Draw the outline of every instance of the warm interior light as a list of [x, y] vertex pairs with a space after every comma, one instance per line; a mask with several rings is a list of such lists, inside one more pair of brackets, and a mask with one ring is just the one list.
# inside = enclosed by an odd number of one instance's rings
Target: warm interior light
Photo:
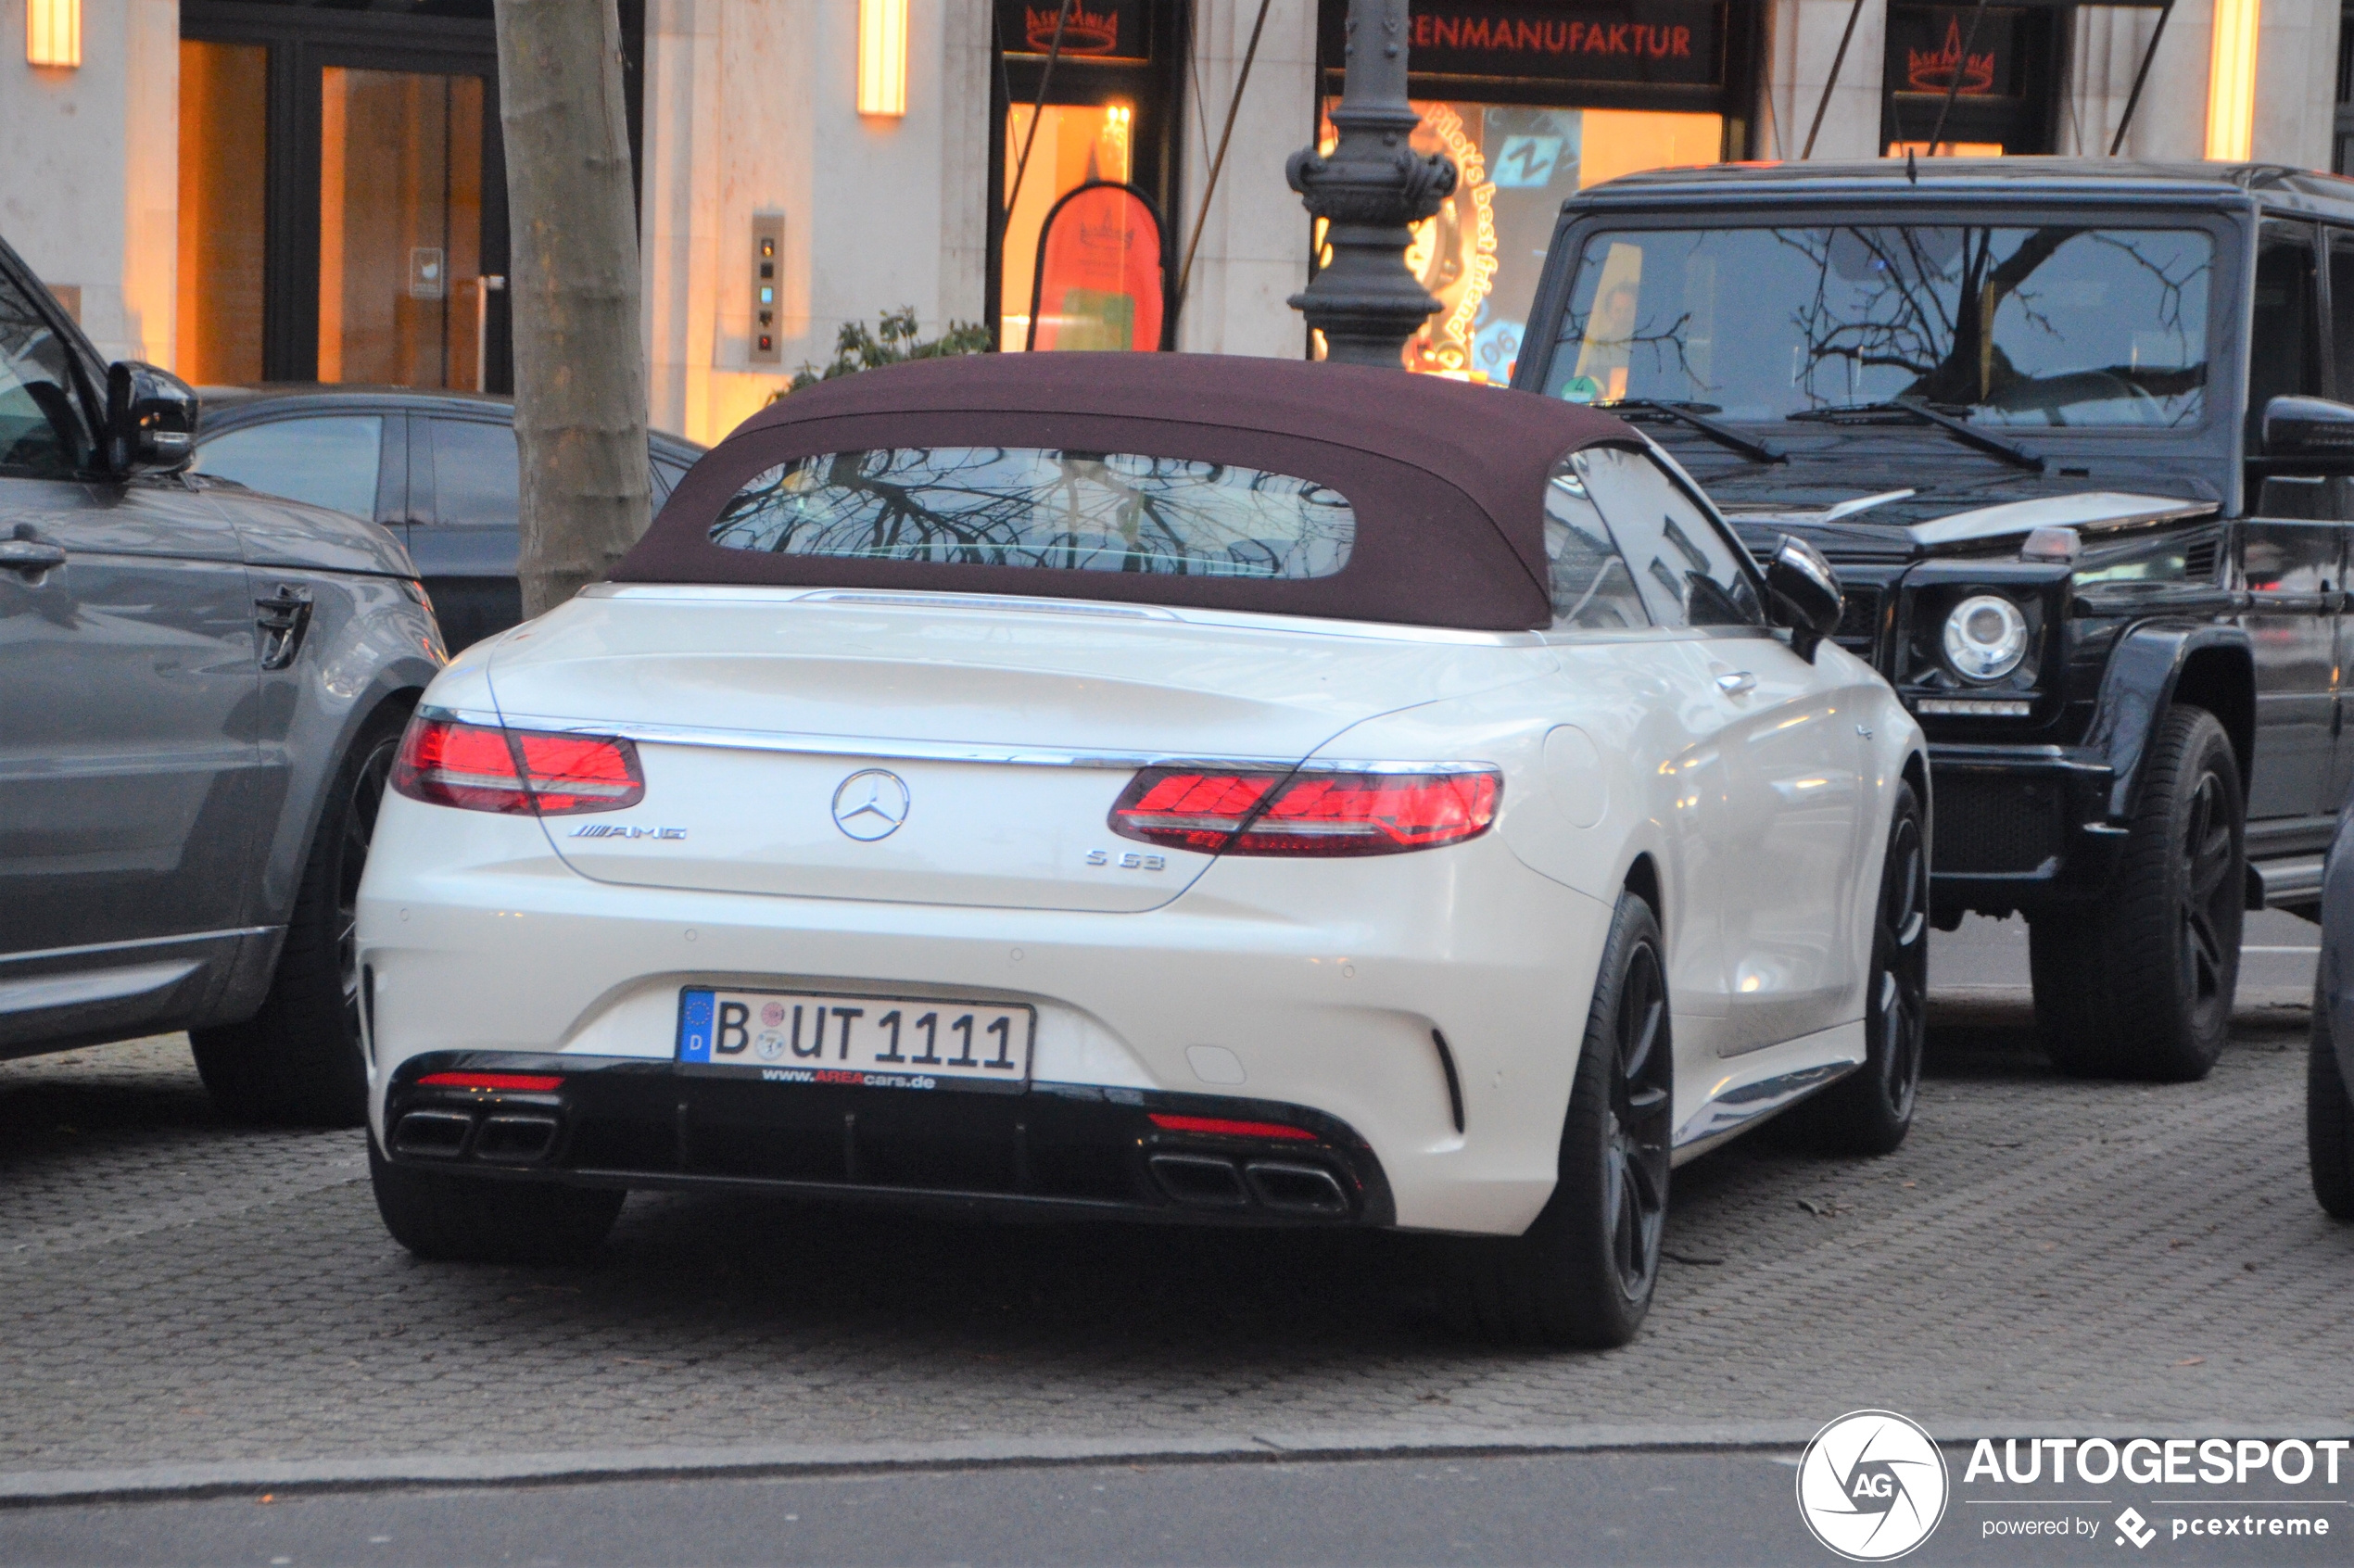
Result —
[[35, 66], [78, 68], [82, 62], [81, 37], [81, 0], [27, 0], [27, 63]]
[[2209, 93], [2205, 157], [2212, 161], [2241, 161], [2251, 158], [2260, 0], [2216, 0], [2213, 20]]
[[906, 113], [908, 0], [859, 0], [857, 112], [861, 115], [900, 117]]

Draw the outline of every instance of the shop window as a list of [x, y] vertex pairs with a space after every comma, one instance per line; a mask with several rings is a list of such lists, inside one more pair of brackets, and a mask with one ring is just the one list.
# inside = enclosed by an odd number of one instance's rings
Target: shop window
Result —
[[[991, 199], [995, 221], [989, 285], [1000, 348], [1020, 351], [1031, 336], [1031, 300], [1043, 229], [1057, 202], [1087, 183], [1130, 184], [1151, 210], [1152, 221], [1135, 232], [1158, 231], [1163, 272], [1173, 266], [1178, 114], [1182, 93], [1186, 7], [1176, 0], [1083, 0], [1064, 16], [1058, 0], [997, 0], [993, 12], [997, 51]], [[1093, 318], [1080, 330], [1057, 334], [1056, 347], [1156, 347], [1120, 339], [1116, 322]], [[1058, 15], [1064, 22], [1058, 44], [1055, 34]]]
[[[1422, 120], [1412, 139], [1417, 152], [1446, 152], [1459, 169], [1458, 189], [1437, 214], [1416, 228], [1407, 261], [1441, 306], [1405, 346], [1407, 369], [1480, 383], [1504, 385], [1512, 375], [1563, 199], [1582, 189], [1632, 172], [1740, 157], [1746, 127], [1739, 83], [1747, 77], [1754, 14], [1709, 0], [1619, 0], [1608, 5], [1552, 0], [1414, 0], [1410, 8], [1410, 90]], [[1323, 0], [1320, 15], [1325, 114], [1340, 101], [1346, 0]], [[1310, 236], [1318, 264], [1324, 259], [1322, 230]], [[1321, 137], [1328, 148], [1335, 138], [1327, 118]]]
[[[1001, 346], [1009, 352], [1023, 348], [1031, 327], [1031, 297], [1043, 224], [1058, 199], [1083, 184], [1102, 181], [1129, 183], [1134, 172], [1134, 106], [1128, 102], [1084, 106], [1015, 104], [1007, 109], [1005, 129], [1005, 189], [1017, 194], [1005, 228], [1000, 303]], [[1019, 167], [1025, 143], [1031, 147], [1028, 167]], [[1034, 120], [1038, 133], [1030, 135]]]
[[[1433, 218], [1415, 226], [1407, 263], [1441, 306], [1406, 345], [1407, 369], [1500, 386], [1510, 381], [1562, 202], [1580, 189], [1631, 172], [1718, 160], [1725, 133], [1724, 117], [1712, 113], [1540, 107], [1462, 101], [1416, 101], [1422, 121], [1411, 139], [1418, 153], [1445, 152], [1460, 171], [1456, 192]], [[1336, 139], [1328, 119], [1322, 131], [1327, 150]]]
[[262, 45], [183, 40], [181, 53], [175, 363], [179, 375], [197, 385], [242, 384], [262, 380], [268, 50]]
[[1881, 141], [1889, 157], [1983, 157], [2051, 152], [2059, 9], [1891, 4], [1888, 12]]

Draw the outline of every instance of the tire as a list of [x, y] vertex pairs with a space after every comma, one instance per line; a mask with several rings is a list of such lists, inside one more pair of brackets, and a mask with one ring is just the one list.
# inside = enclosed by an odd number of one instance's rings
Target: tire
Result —
[[1904, 1143], [1913, 1119], [1925, 1054], [1929, 877], [1920, 803], [1909, 783], [1900, 783], [1892, 816], [1875, 917], [1867, 1003], [1867, 1058], [1863, 1067], [1791, 1111], [1792, 1129], [1804, 1145], [1819, 1153], [1840, 1156], [1878, 1156], [1892, 1152]]
[[2154, 736], [2140, 803], [2115, 883], [2097, 908], [2051, 911], [2031, 923], [2031, 959], [2039, 1036], [2057, 1066], [2073, 1076], [2193, 1081], [2208, 1074], [2227, 1041], [2237, 975], [2245, 896], [2244, 801], [2236, 760], [2221, 725], [2205, 710], [2177, 706], [2165, 716]]
[[1599, 967], [1560, 1147], [1556, 1189], [1537, 1220], [1521, 1237], [1467, 1239], [1458, 1254], [1458, 1309], [1474, 1330], [1490, 1340], [1590, 1348], [1616, 1347], [1633, 1340], [1649, 1308], [1656, 1283], [1668, 1191], [1672, 1099], [1672, 1055], [1663, 946], [1656, 920], [1649, 904], [1632, 892], [1621, 894]]
[[267, 1124], [348, 1127], [364, 1120], [368, 1080], [360, 1032], [355, 930], [357, 891], [405, 715], [397, 712], [370, 719], [337, 770], [308, 855], [275, 973], [260, 1010], [243, 1023], [190, 1031], [196, 1068], [217, 1107], [234, 1119]]
[[461, 1175], [394, 1165], [386, 1160], [370, 1139], [370, 1175], [379, 1212], [392, 1238], [412, 1254], [427, 1260], [532, 1265], [578, 1262], [589, 1257], [608, 1234], [626, 1199], [626, 1192]]
[[2354, 1220], [2354, 1096], [2350, 1096], [2332, 1039], [2327, 1008], [2318, 997], [2313, 1012], [2307, 1081], [2307, 1130], [2310, 1169], [2313, 1189], [2322, 1208], [2336, 1220]]

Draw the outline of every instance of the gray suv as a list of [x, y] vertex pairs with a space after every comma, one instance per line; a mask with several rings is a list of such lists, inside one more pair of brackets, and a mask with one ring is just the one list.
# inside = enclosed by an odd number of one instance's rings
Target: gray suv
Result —
[[408, 553], [379, 525], [189, 474], [198, 405], [191, 388], [153, 366], [104, 362], [10, 248], [0, 242], [0, 1059], [185, 1028], [208, 1088], [232, 1115], [272, 1121], [357, 1123], [365, 1102], [350, 937], [354, 899], [385, 779], [410, 709], [446, 659], [441, 638]]

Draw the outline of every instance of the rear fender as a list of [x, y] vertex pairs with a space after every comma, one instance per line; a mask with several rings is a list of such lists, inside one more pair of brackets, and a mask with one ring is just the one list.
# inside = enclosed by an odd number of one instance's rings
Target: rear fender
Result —
[[2245, 781], [2252, 762], [2255, 704], [2252, 647], [2245, 628], [2212, 624], [2152, 622], [2134, 626], [2118, 640], [2108, 659], [2095, 714], [2084, 744], [2103, 756], [2114, 774], [2107, 814], [2112, 822], [2127, 822], [2137, 810], [2150, 742], [2162, 717], [2178, 700], [2213, 712], [2231, 740]]

